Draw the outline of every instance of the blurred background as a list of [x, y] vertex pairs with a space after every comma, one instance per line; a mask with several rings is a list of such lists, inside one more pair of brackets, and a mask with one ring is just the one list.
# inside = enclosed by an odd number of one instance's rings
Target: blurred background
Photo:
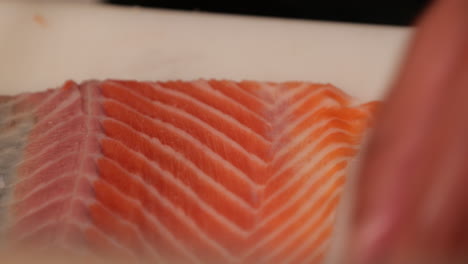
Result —
[[271, 0], [267, 1], [253, 0], [227, 0], [223, 1], [203, 0], [105, 0], [105, 2], [116, 4], [166, 8], [188, 10], [196, 10], [214, 12], [281, 17], [334, 21], [392, 25], [410, 25], [421, 11], [429, 2], [429, 0], [317, 0]]
[[[423, 8], [431, 1], [427, 0], [271, 0], [267, 1], [259, 0], [226, 0], [222, 1], [204, 0], [15, 0], [13, 1], [56, 2], [102, 2], [110, 4], [174, 9], [236, 14], [306, 19], [373, 24], [405, 26], [411, 25], [420, 13]], [[0, 1], [12, 1], [10, 0], [0, 0]]]

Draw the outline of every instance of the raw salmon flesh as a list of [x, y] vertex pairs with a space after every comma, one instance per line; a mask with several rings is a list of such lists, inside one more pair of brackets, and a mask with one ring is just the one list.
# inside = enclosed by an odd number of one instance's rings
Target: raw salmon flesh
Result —
[[39, 248], [57, 247], [82, 253], [112, 255], [153, 263], [321, 263], [329, 245], [337, 208], [350, 163], [356, 154], [378, 104], [374, 102], [362, 104], [331, 85], [302, 82], [268, 82], [211, 80], [150, 82], [108, 80], [77, 83], [68, 80], [62, 87], [41, 92], [0, 97], [0, 244], [8, 246], [33, 245]]

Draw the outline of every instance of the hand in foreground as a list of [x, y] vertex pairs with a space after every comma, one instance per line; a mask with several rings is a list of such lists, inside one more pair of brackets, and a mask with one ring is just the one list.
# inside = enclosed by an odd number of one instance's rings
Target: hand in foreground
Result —
[[353, 216], [349, 263], [358, 264], [436, 264], [468, 263], [468, 0], [440, 0], [433, 3], [421, 19], [408, 54], [400, 73], [377, 119], [375, 130], [364, 155], [357, 183], [357, 198]]

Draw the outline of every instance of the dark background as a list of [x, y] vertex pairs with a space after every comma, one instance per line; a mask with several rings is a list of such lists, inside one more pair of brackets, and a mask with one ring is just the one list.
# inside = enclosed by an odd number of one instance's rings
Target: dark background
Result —
[[109, 3], [129, 5], [134, 5], [186, 10], [196, 10], [214, 12], [255, 15], [278, 17], [296, 18], [335, 21], [364, 23], [394, 25], [410, 25], [422, 10], [429, 2], [429, 0], [322, 0], [272, 0], [268, 1], [254, 0], [247, 1], [241, 0], [234, 1], [230, 0], [207, 1], [201, 0], [104, 0]]

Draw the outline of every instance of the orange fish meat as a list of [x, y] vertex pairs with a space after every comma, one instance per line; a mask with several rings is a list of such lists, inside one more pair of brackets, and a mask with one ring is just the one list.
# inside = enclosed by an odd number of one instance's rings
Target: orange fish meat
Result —
[[117, 255], [154, 263], [321, 263], [329, 245], [337, 208], [350, 163], [358, 151], [362, 137], [369, 127], [378, 102], [363, 104], [331, 85], [302, 82], [270, 82], [211, 80], [154, 82], [107, 80], [78, 83], [68, 81], [60, 88], [42, 92], [0, 97], [0, 240], [9, 245], [36, 245], [41, 248], [57, 247], [93, 253]]

